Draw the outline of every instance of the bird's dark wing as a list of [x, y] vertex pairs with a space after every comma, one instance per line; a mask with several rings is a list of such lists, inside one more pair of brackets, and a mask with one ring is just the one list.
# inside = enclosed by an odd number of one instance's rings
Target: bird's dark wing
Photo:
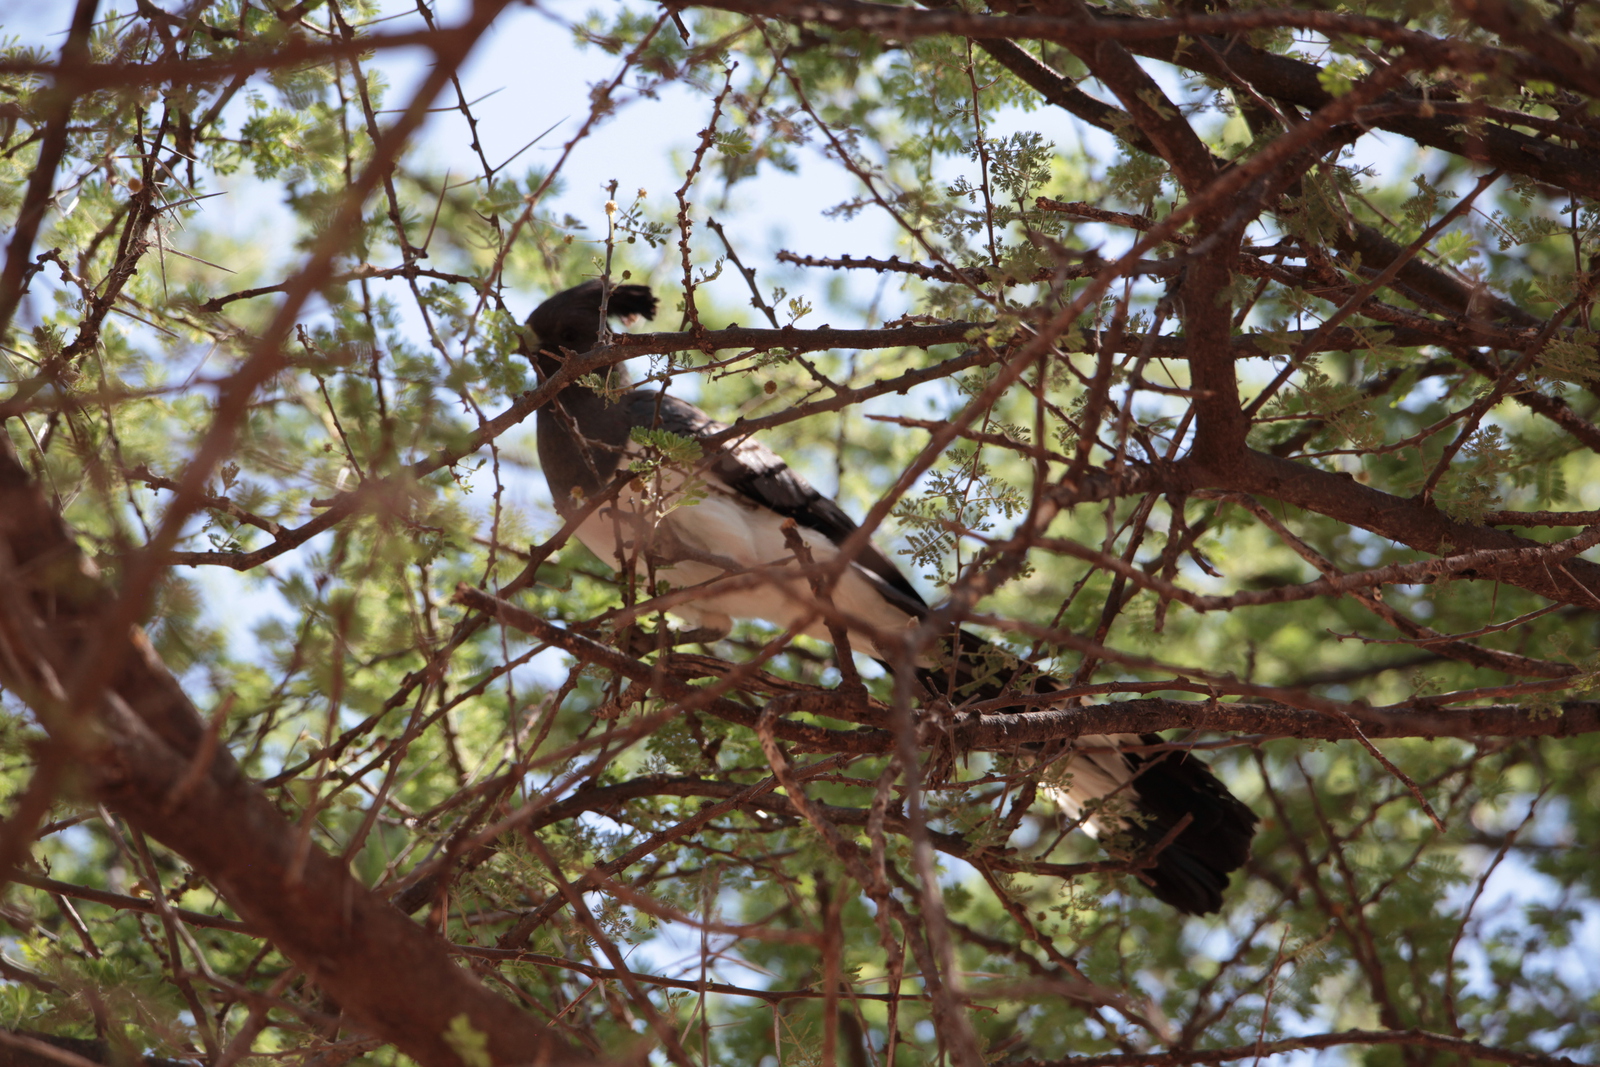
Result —
[[[704, 461], [704, 472], [744, 499], [794, 520], [797, 525], [816, 531], [838, 546], [859, 528], [856, 521], [786, 464], [780, 456], [753, 439], [745, 436], [721, 446]], [[627, 394], [623, 401], [630, 425], [658, 428], [701, 441], [728, 428], [691, 404], [656, 390], [640, 389]], [[898, 595], [896, 605], [915, 617], [924, 614], [927, 604], [909, 581], [870, 541], [855, 558], [856, 564]]]

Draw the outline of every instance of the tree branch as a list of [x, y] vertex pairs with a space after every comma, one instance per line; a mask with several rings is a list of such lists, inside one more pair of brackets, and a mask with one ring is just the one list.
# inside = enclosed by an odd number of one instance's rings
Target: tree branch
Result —
[[1300, 1050], [1321, 1049], [1350, 1045], [1397, 1045], [1432, 1049], [1519, 1067], [1593, 1067], [1564, 1057], [1496, 1048], [1479, 1042], [1418, 1030], [1384, 1031], [1352, 1031], [1287, 1038], [1219, 1049], [1188, 1049], [1160, 1052], [1074, 1057], [1052, 1060], [1029, 1059], [1006, 1061], [1005, 1067], [1177, 1067], [1218, 1064]]

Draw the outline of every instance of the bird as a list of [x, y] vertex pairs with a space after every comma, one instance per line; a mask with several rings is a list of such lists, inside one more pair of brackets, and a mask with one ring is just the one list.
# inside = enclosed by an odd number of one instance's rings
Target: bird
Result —
[[[675, 591], [669, 610], [690, 625], [716, 636], [728, 633], [735, 618], [760, 620], [828, 641], [842, 628], [853, 649], [873, 653], [892, 671], [895, 638], [926, 619], [932, 609], [907, 577], [871, 541], [862, 546], [827, 589], [832, 611], [821, 609], [810, 577], [832, 562], [858, 525], [847, 513], [753, 436], [733, 436], [704, 448], [699, 443], [729, 428], [660, 386], [632, 388], [617, 365], [605, 381], [571, 380], [537, 410], [536, 437], [540, 464], [558, 514], [579, 519], [574, 535], [599, 558], [625, 573], [645, 568]], [[1247, 862], [1257, 817], [1192, 752], [1163, 749], [1158, 734], [1086, 735], [1075, 740], [1064, 769], [1039, 787], [1095, 839], [1130, 838], [1147, 856], [1140, 876], [1156, 898], [1189, 915], [1219, 912], [1231, 874]], [[523, 352], [547, 380], [564, 362], [598, 345], [607, 319], [653, 319], [658, 303], [649, 287], [592, 279], [548, 297], [527, 319]], [[1018, 677], [1033, 696], [1061, 689], [1060, 684], [970, 631], [959, 630], [943, 657], [916, 664], [916, 676], [929, 692], [989, 701], [1014, 691]]]

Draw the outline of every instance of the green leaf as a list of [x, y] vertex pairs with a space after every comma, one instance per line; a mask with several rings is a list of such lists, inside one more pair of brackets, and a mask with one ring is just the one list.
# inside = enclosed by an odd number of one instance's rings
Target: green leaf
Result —
[[451, 1019], [448, 1027], [442, 1036], [446, 1042], [458, 1055], [466, 1067], [494, 1067], [488, 1049], [488, 1034], [476, 1029], [466, 1013], [461, 1013]]

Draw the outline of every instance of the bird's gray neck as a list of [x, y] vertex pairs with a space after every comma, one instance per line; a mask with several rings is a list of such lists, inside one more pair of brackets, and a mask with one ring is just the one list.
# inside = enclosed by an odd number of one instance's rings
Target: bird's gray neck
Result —
[[[629, 387], [627, 376], [619, 365], [598, 374], [607, 385], [603, 393], [577, 381], [569, 381], [538, 412], [536, 427], [541, 463], [559, 510], [566, 511], [573, 487], [589, 495], [601, 490], [616, 473], [630, 428], [626, 413], [617, 400]], [[539, 366], [546, 380], [563, 367], [562, 359], [540, 352]]]
[[[594, 373], [605, 385], [605, 392], [616, 395], [632, 388], [632, 382], [622, 364], [615, 364]], [[568, 357], [554, 355], [542, 349], [538, 354], [537, 364], [542, 380], [548, 380], [562, 370]], [[559, 395], [573, 403], [581, 403], [580, 397], [584, 395], [600, 400], [600, 393], [574, 379], [564, 384]]]

